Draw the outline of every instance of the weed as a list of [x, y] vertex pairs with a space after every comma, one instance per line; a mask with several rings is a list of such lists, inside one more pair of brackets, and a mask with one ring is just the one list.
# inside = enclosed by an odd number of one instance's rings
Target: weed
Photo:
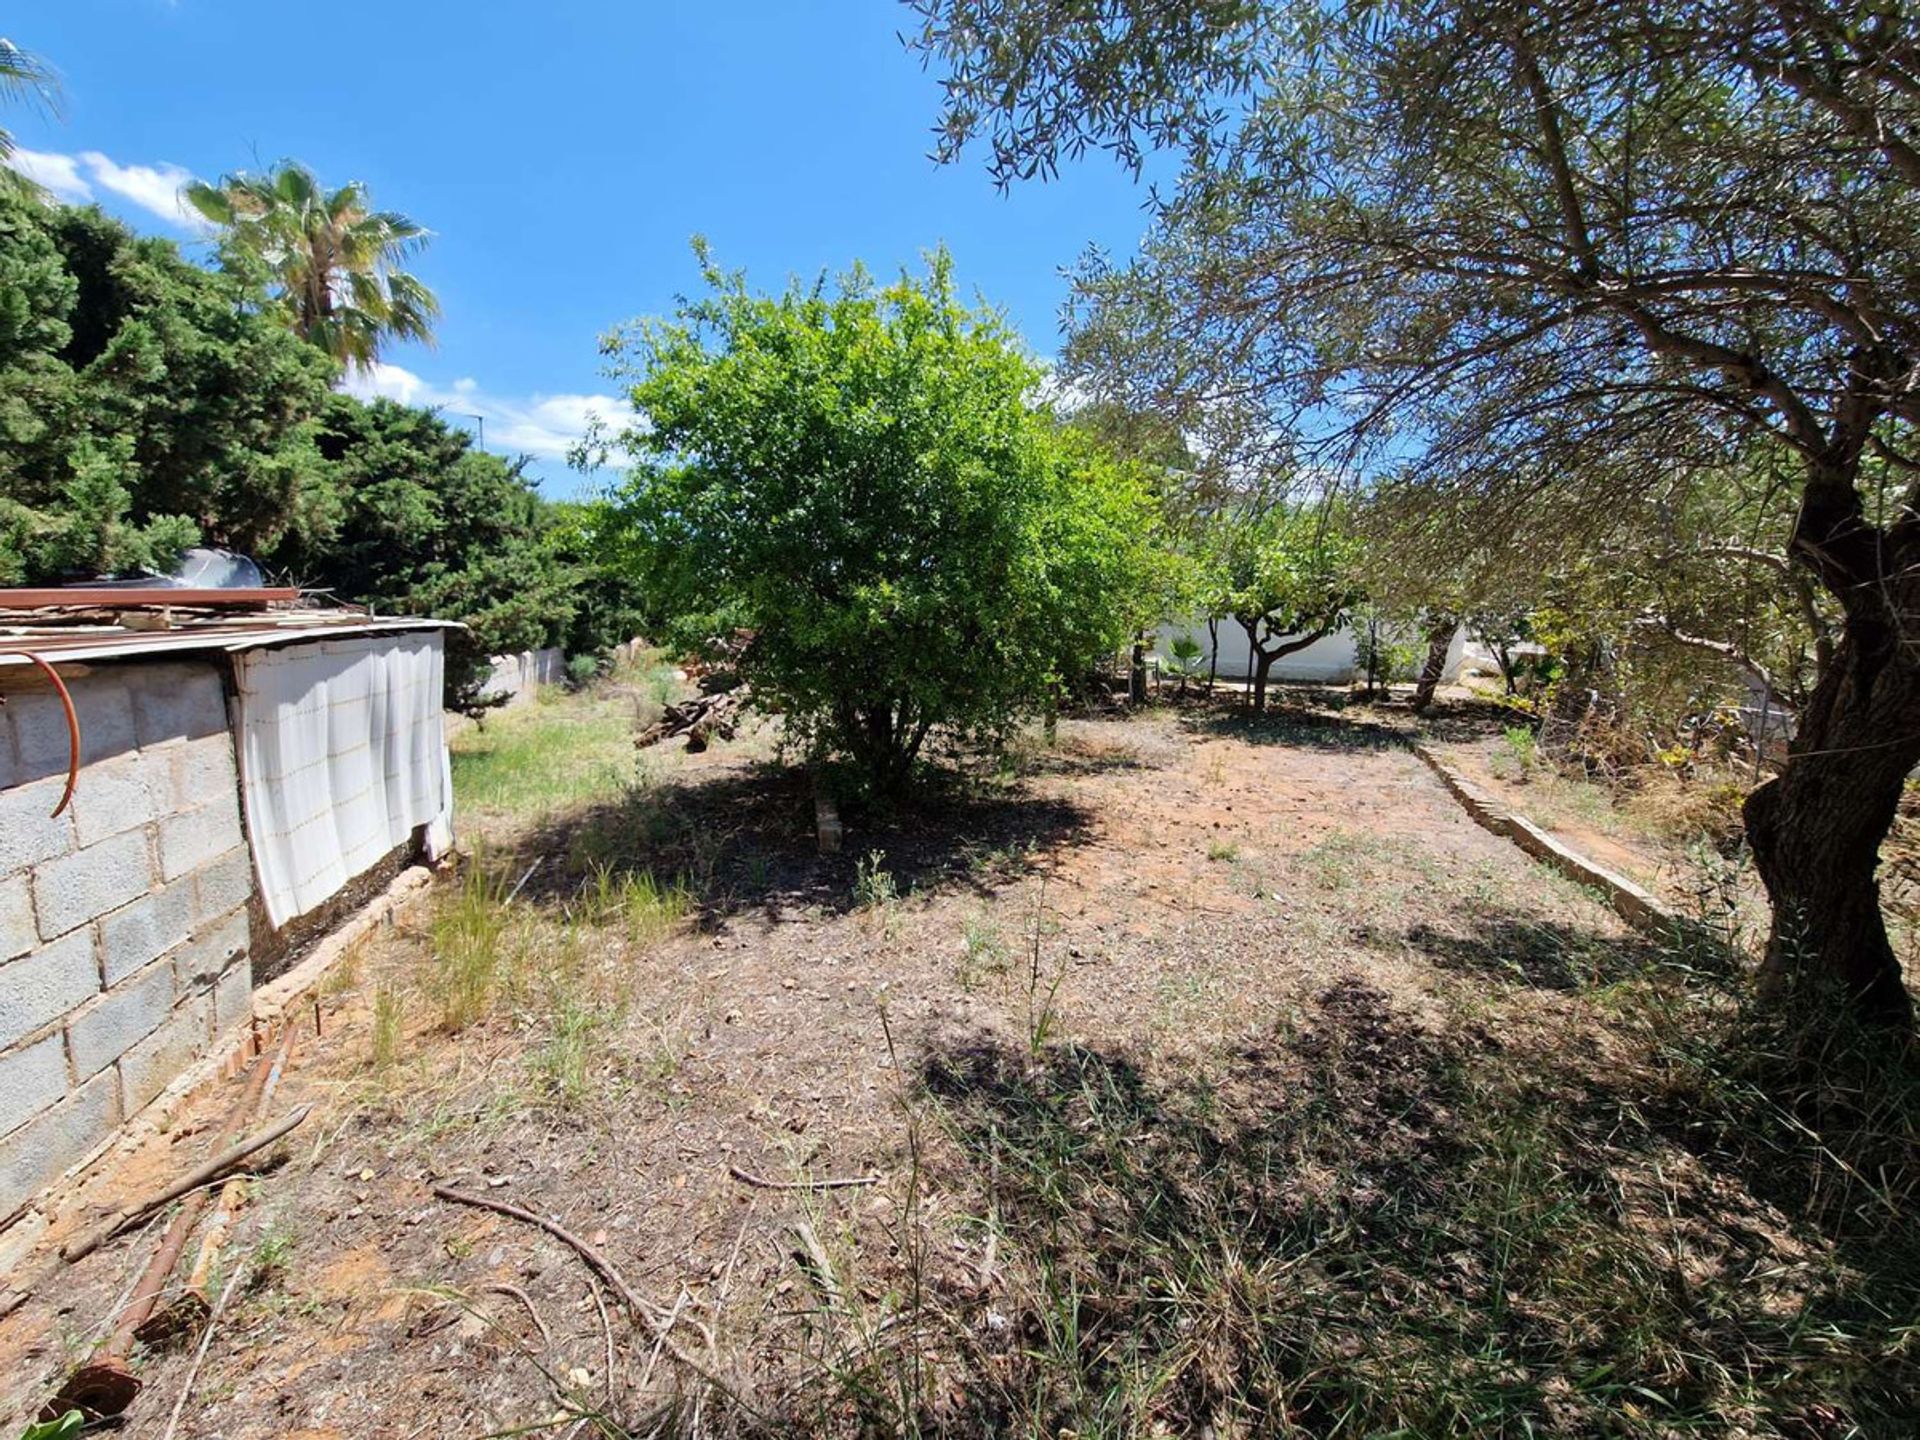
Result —
[[1048, 877], [1042, 874], [1028, 928], [1027, 966], [1025, 979], [1026, 1031], [1030, 1052], [1039, 1053], [1053, 1036], [1059, 1023], [1057, 997], [1066, 977], [1066, 963], [1063, 957], [1048, 974], [1043, 968], [1043, 939], [1049, 928], [1046, 900]]
[[396, 985], [382, 983], [376, 990], [373, 1003], [372, 1062], [376, 1069], [384, 1071], [392, 1066], [400, 1055], [404, 1039], [404, 994]]
[[606, 862], [595, 862], [583, 891], [585, 919], [598, 926], [623, 925], [629, 939], [638, 944], [653, 944], [666, 937], [692, 909], [692, 895], [682, 881], [662, 882], [649, 871], [619, 871]]
[[[1601, 1089], [1550, 1051], [1493, 1043], [1473, 1031], [1431, 1033], [1397, 1017], [1385, 996], [1351, 980], [1328, 989], [1301, 1023], [1211, 1059], [1202, 1074], [1156, 1084], [1125, 1058], [1067, 1044], [1020, 1054], [980, 1045], [931, 1054], [924, 1090], [956, 1151], [943, 1185], [978, 1192], [999, 1233], [1001, 1331], [929, 1301], [917, 1313], [919, 1354], [970, 1352], [978, 1359], [933, 1392], [910, 1386], [907, 1355], [860, 1392], [901, 1433], [1148, 1436], [1181, 1434], [1626, 1435], [1908, 1434], [1915, 1380], [1915, 1117], [1920, 1111], [1911, 1058], [1889, 1076], [1823, 1102], [1828, 1115], [1853, 1112], [1848, 1131], [1792, 1123], [1815, 1113], [1803, 1091], [1791, 1112], [1734, 1052], [1707, 990], [1648, 1024], [1688, 1102], [1669, 1116], [1650, 1111], [1642, 1081]], [[1787, 1213], [1864, 1243], [1853, 1262], [1754, 1263], [1753, 1211], [1725, 1191], [1734, 1176], [1763, 1187]], [[919, 1411], [898, 1417], [902, 1394], [919, 1395]]]
[[631, 754], [632, 723], [627, 709], [618, 702], [572, 696], [562, 704], [524, 706], [497, 714], [483, 728], [472, 728], [451, 740], [449, 748], [457, 803], [480, 833], [541, 818], [618, 789], [619, 777]]
[[362, 940], [348, 947], [324, 977], [320, 993], [328, 999], [336, 998], [353, 990], [358, 984], [366, 943]]
[[256, 1241], [247, 1263], [249, 1288], [257, 1290], [274, 1283], [283, 1275], [291, 1260], [296, 1244], [295, 1232], [282, 1216], [274, 1215], [267, 1219]]
[[1239, 857], [1239, 847], [1236, 842], [1215, 840], [1209, 843], [1206, 854], [1209, 861], [1232, 863]]
[[1500, 744], [1489, 759], [1489, 766], [1497, 777], [1523, 783], [1532, 777], [1539, 764], [1539, 754], [1535, 731], [1530, 726], [1508, 726], [1503, 730]]
[[547, 1095], [562, 1106], [576, 1106], [587, 1097], [600, 1047], [599, 1041], [616, 1017], [606, 1009], [593, 1004], [571, 986], [556, 986], [549, 1003], [549, 1036], [535, 1058], [535, 1070]]
[[883, 909], [890, 906], [900, 897], [894, 877], [885, 867], [886, 855], [884, 851], [874, 850], [856, 862], [854, 897], [856, 906], [863, 909]]
[[479, 858], [468, 865], [452, 897], [439, 905], [432, 926], [434, 961], [427, 974], [437, 993], [444, 1029], [456, 1033], [483, 1017], [490, 1009], [505, 957], [508, 921], [502, 882], [490, 876]]
[[1009, 957], [1004, 939], [998, 927], [983, 914], [968, 917], [964, 925], [963, 938], [964, 950], [957, 977], [963, 991], [972, 992], [983, 974], [1004, 975], [1008, 969]]

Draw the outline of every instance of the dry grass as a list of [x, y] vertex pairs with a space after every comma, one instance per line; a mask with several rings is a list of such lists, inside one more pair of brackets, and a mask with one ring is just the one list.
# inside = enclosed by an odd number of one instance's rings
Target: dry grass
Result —
[[[1775, 1013], [1751, 1012], [1726, 947], [1654, 945], [1466, 819], [1416, 760], [1387, 741], [1280, 716], [1265, 726], [1191, 710], [1128, 722], [1068, 722], [1010, 778], [990, 763], [901, 818], [851, 813], [847, 855], [814, 853], [806, 785], [738, 754], [655, 752], [565, 805], [529, 786], [524, 816], [442, 894], [433, 924], [372, 946], [328, 1033], [352, 1037], [289, 1075], [290, 1098], [322, 1101], [294, 1163], [264, 1184], [295, 1235], [280, 1281], [224, 1321], [193, 1414], [200, 1433], [899, 1436], [1449, 1435], [1834, 1437], [1913, 1434], [1920, 1372], [1914, 1060], [1841, 1036], [1821, 1055]], [[616, 1262], [696, 1370], [612, 1308], [606, 1333], [578, 1259], [525, 1226], [434, 1202], [444, 1179], [557, 1218]], [[106, 1263], [74, 1271], [90, 1314], [110, 1308], [123, 1276]], [[605, 697], [530, 711], [524, 745], [591, 712]], [[877, 1184], [768, 1192], [733, 1179], [732, 1166], [781, 1182], [878, 1176]], [[178, 1380], [178, 1356], [143, 1361], [161, 1393]]]

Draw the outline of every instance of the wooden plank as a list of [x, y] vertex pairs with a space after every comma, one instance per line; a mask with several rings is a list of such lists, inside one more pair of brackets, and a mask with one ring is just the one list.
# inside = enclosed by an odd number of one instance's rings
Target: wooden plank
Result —
[[251, 607], [296, 601], [300, 592], [295, 588], [247, 588], [123, 587], [74, 587], [0, 589], [0, 609], [180, 607]]

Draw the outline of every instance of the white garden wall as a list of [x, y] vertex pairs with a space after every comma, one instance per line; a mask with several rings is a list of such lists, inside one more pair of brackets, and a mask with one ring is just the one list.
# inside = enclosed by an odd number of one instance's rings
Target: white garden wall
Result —
[[[1277, 661], [1271, 673], [1272, 679], [1344, 685], [1358, 678], [1357, 646], [1354, 632], [1350, 627], [1320, 640]], [[1218, 673], [1221, 679], [1242, 680], [1251, 677], [1251, 652], [1245, 630], [1235, 620], [1225, 619], [1218, 623], [1219, 662]], [[1190, 634], [1203, 647], [1201, 669], [1205, 673], [1210, 658], [1209, 635], [1204, 618], [1188, 624], [1164, 624], [1158, 632], [1156, 651], [1163, 659], [1171, 654], [1172, 643], [1182, 634]], [[1458, 630], [1450, 645], [1443, 680], [1452, 681], [1457, 675], [1465, 647], [1464, 630]], [[1399, 678], [1412, 679], [1425, 657], [1424, 638], [1410, 632], [1398, 638], [1411, 646], [1416, 656], [1408, 673]]]
[[491, 657], [489, 678], [479, 692], [484, 697], [506, 696], [505, 705], [511, 706], [532, 700], [540, 686], [563, 683], [566, 678], [565, 655], [557, 646], [513, 654]]

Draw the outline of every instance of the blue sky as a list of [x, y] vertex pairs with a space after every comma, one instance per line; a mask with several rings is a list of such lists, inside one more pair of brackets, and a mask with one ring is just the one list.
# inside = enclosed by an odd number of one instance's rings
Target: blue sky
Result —
[[558, 459], [588, 412], [611, 404], [595, 341], [613, 323], [666, 310], [697, 281], [687, 240], [706, 233], [720, 261], [767, 288], [860, 258], [885, 275], [943, 240], [953, 250], [960, 282], [1006, 310], [1038, 355], [1055, 352], [1063, 267], [1090, 242], [1126, 254], [1144, 229], [1143, 188], [1101, 156], [1053, 181], [996, 193], [978, 161], [939, 168], [927, 158], [940, 90], [896, 36], [913, 18], [892, 0], [549, 0], [543, 4], [340, 0], [321, 8], [248, 0], [29, 0], [9, 6], [3, 34], [56, 67], [64, 80], [64, 113], [50, 118], [15, 109], [7, 116], [30, 172], [66, 198], [95, 200], [145, 230], [194, 238], [172, 199], [181, 180], [298, 157], [329, 181], [364, 179], [378, 202], [428, 224], [436, 238], [415, 268], [439, 293], [445, 312], [436, 348], [401, 347], [364, 387], [485, 417], [489, 449], [530, 452], [550, 494], [588, 485]]

